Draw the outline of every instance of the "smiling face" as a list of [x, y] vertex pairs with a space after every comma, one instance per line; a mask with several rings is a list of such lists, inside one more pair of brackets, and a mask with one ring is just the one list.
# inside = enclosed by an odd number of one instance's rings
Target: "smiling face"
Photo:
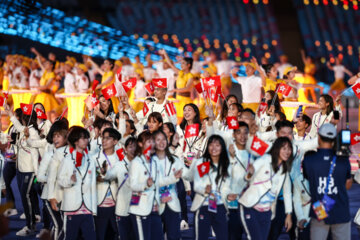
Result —
[[158, 133], [155, 137], [155, 149], [159, 151], [165, 151], [165, 149], [166, 149], [168, 145], [167, 140], [164, 134], [160, 133]]
[[235, 143], [241, 146], [245, 146], [248, 138], [248, 132], [249, 132], [247, 128], [248, 127], [240, 127], [240, 128], [234, 131], [233, 136], [235, 140]]
[[131, 156], [135, 156], [136, 148], [136, 142], [133, 142], [129, 144], [125, 149], [126, 150], [126, 154], [127, 154]]
[[306, 123], [303, 119], [304, 118], [300, 118], [296, 123], [296, 129], [299, 131], [301, 131], [307, 128], [307, 124]]
[[254, 74], [255, 73], [255, 69], [250, 65], [249, 64], [246, 66], [246, 70], [245, 71], [247, 76], [250, 76]]
[[190, 106], [186, 106], [183, 111], [183, 115], [186, 121], [193, 121], [195, 119], [196, 113], [194, 109]]
[[67, 138], [66, 140], [65, 134], [61, 134], [60, 132], [55, 132], [53, 135], [53, 143], [55, 147], [55, 148], [59, 148], [66, 145]]
[[148, 121], [147, 123], [149, 131], [152, 133], [158, 130], [159, 130], [159, 129], [162, 125], [163, 124], [158, 121], [153, 117], [151, 117]]
[[111, 61], [105, 60], [103, 64], [103, 67], [104, 71], [110, 71], [112, 67], [112, 64], [109, 62]]
[[292, 153], [292, 152], [291, 148], [288, 143], [285, 144], [285, 145], [280, 148], [279, 155], [279, 160], [286, 162], [290, 157]]
[[322, 110], [326, 109], [329, 104], [329, 103], [326, 102], [324, 97], [320, 97], [318, 103], [320, 109]]
[[189, 65], [185, 60], [181, 60], [181, 69], [184, 70], [189, 70], [190, 67], [190, 63]]
[[268, 73], [269, 77], [276, 78], [278, 74], [278, 70], [277, 69], [274, 65], [270, 70], [269, 75]]
[[109, 109], [110, 103], [110, 101], [106, 100], [105, 97], [103, 97], [103, 96], [99, 98], [100, 108], [102, 110], [105, 112]]
[[229, 106], [230, 105], [234, 103], [237, 103], [237, 99], [236, 98], [232, 96], [233, 97], [230, 97], [227, 101]]
[[216, 140], [214, 140], [214, 141], [210, 143], [208, 149], [209, 153], [212, 158], [215, 157], [219, 157], [221, 153], [222, 149], [220, 142]]
[[229, 106], [228, 115], [228, 117], [237, 116], [238, 116], [239, 111], [238, 110], [237, 106], [234, 104], [233, 104]]

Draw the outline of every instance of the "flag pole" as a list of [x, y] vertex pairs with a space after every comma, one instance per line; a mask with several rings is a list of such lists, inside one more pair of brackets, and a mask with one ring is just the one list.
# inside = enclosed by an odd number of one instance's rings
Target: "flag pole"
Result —
[[347, 91], [357, 84], [358, 83], [354, 83], [354, 84], [342, 91], [338, 96], [338, 97], [341, 96]]

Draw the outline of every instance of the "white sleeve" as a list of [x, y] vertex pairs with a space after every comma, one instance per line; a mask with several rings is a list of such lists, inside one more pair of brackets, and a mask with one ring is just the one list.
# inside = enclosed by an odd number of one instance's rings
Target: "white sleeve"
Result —
[[285, 214], [293, 213], [292, 212], [292, 196], [291, 183], [289, 173], [286, 173], [285, 180], [283, 188], [283, 193], [285, 209]]
[[37, 180], [40, 182], [45, 183], [47, 182], [47, 174], [50, 162], [51, 162], [52, 154], [52, 152], [46, 152], [40, 163], [37, 176]]
[[73, 174], [74, 167], [72, 161], [69, 159], [65, 158], [61, 163], [59, 169], [57, 179], [58, 184], [64, 188], [68, 188], [72, 187], [75, 182], [74, 183], [71, 179], [71, 177]]
[[130, 179], [129, 177], [130, 182], [130, 186], [131, 190], [137, 192], [141, 192], [145, 190], [147, 186], [146, 187], [146, 182], [145, 184], [141, 183], [138, 182], [140, 172], [139, 170], [143, 167], [141, 166], [140, 166], [139, 162], [133, 160], [130, 166], [130, 172], [129, 170]]

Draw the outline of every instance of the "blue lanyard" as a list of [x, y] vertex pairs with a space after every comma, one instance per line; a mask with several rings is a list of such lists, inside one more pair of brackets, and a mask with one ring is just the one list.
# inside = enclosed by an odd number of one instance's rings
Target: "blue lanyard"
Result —
[[107, 155], [106, 156], [105, 152], [103, 152], [104, 156], [105, 156], [106, 160], [107, 161], [109, 166], [110, 166], [110, 169], [112, 167]]
[[327, 180], [325, 191], [325, 195], [327, 195], [330, 181], [331, 178], [335, 167], [336, 159], [336, 155], [334, 155], [330, 166], [329, 174]]

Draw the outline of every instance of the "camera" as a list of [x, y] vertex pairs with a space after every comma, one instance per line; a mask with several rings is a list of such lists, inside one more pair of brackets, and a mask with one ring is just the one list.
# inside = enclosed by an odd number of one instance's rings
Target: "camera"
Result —
[[336, 155], [338, 156], [342, 156], [349, 157], [351, 154], [350, 148], [351, 140], [351, 131], [347, 129], [344, 129], [339, 132], [336, 139]]

